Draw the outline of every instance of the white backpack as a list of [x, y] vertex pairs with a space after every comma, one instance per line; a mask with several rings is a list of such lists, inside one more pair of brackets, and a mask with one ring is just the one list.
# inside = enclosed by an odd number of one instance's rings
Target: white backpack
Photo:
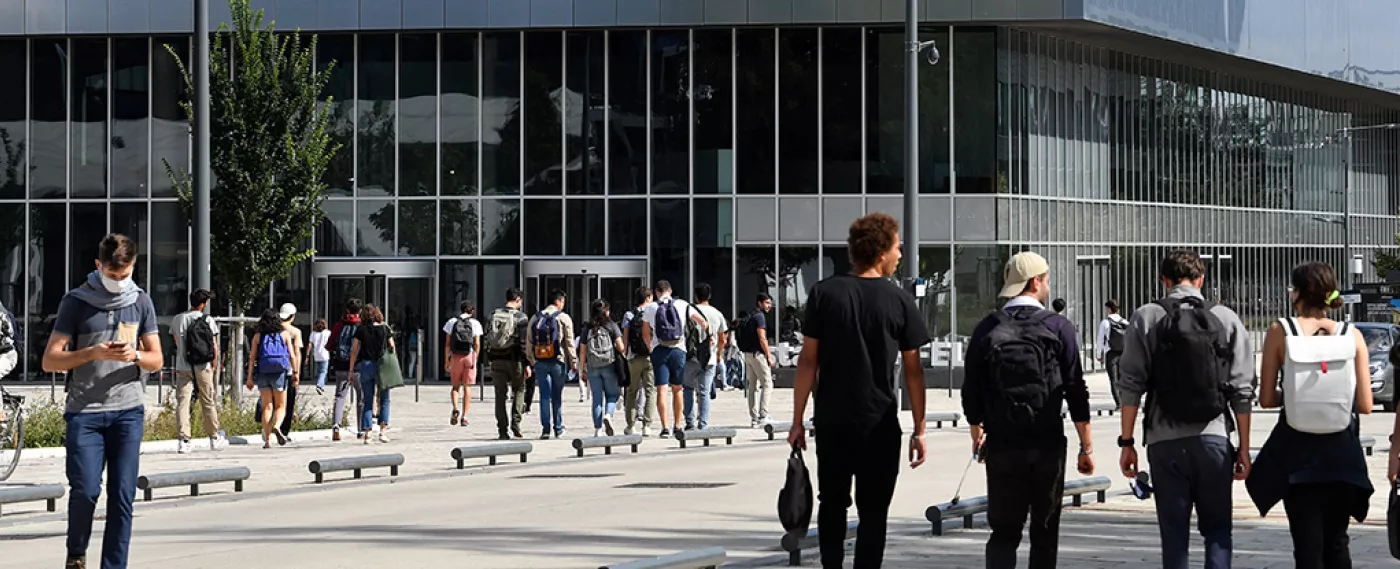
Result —
[[1300, 432], [1314, 434], [1330, 434], [1345, 430], [1351, 426], [1357, 379], [1354, 366], [1356, 345], [1348, 324], [1339, 322], [1332, 335], [1301, 336], [1297, 319], [1288, 318], [1279, 320], [1286, 335], [1286, 352], [1282, 378], [1284, 410], [1289, 426]]

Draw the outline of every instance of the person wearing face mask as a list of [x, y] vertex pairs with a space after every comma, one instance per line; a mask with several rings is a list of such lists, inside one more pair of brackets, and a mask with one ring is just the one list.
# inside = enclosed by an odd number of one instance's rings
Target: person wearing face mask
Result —
[[146, 373], [160, 370], [163, 360], [154, 307], [149, 295], [131, 281], [137, 254], [137, 245], [125, 235], [109, 234], [100, 242], [96, 270], [89, 274], [86, 281], [63, 298], [41, 363], [45, 372], [71, 372], [65, 411], [66, 473], [71, 490], [69, 494], [66, 569], [86, 569], [86, 557], [95, 509], [102, 490], [102, 473], [106, 468], [108, 485], [101, 565], [105, 569], [126, 569], [130, 539], [134, 496], [139, 468], [140, 444], [145, 430], [141, 379]]

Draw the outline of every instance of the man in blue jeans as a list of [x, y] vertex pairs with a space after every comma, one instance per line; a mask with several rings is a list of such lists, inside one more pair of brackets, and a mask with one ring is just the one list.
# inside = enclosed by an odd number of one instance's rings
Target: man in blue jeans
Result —
[[708, 349], [699, 350], [708, 354], [688, 353], [684, 379], [684, 411], [686, 430], [708, 428], [710, 405], [715, 380], [721, 359], [719, 353], [727, 338], [728, 326], [723, 314], [710, 304], [713, 293], [711, 286], [706, 283], [701, 283], [695, 286], [695, 303], [689, 312], [701, 314], [705, 319], [708, 330], [697, 334], [697, 341]]
[[526, 352], [538, 382], [540, 398], [540, 418], [543, 430], [541, 440], [550, 439], [551, 429], [555, 438], [562, 438], [566, 431], [562, 417], [563, 390], [570, 371], [577, 371], [574, 325], [569, 315], [563, 311], [566, 298], [565, 292], [556, 289], [550, 293], [551, 303], [529, 321], [526, 337]]
[[662, 429], [659, 436], [664, 439], [670, 437], [671, 433], [667, 426], [666, 391], [670, 390], [673, 415], [672, 427], [679, 429], [682, 411], [682, 392], [686, 369], [685, 323], [687, 316], [708, 330], [706, 319], [697, 311], [691, 310], [688, 302], [674, 298], [671, 284], [666, 280], [659, 280], [654, 289], [656, 300], [646, 308], [642, 315], [644, 339], [651, 348], [651, 357], [657, 389], [657, 407]]
[[144, 431], [142, 373], [160, 370], [163, 359], [153, 302], [132, 280], [137, 250], [134, 242], [121, 234], [109, 234], [100, 242], [96, 270], [88, 275], [85, 283], [69, 292], [60, 303], [54, 328], [41, 361], [45, 372], [71, 372], [66, 404], [66, 471], [70, 486], [66, 569], [84, 569], [97, 501], [101, 493], [102, 471], [107, 468], [109, 484], [101, 563], [101, 569], [126, 569], [141, 442]]

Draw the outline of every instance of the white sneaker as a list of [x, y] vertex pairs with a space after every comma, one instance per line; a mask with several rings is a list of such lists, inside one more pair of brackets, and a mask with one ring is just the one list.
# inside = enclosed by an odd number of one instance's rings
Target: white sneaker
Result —
[[756, 420], [752, 420], [754, 421], [751, 421], [751, 428], [754, 429], [758, 429], [762, 426], [761, 425], [760, 421]]
[[227, 447], [228, 443], [227, 439], [224, 433], [221, 430], [216, 436], [210, 438], [210, 449], [216, 451], [220, 451]]
[[603, 430], [606, 432], [607, 436], [615, 436], [615, 429], [613, 423], [613, 417], [610, 415], [605, 415], [602, 420], [604, 426]]
[[379, 442], [384, 443], [389, 443], [390, 439], [386, 432], [381, 431], [378, 436]]
[[645, 437], [650, 437], [651, 435], [651, 430], [649, 426], [644, 426], [642, 430], [642, 435]]
[[599, 437], [603, 436], [603, 430], [601, 429], [595, 429], [595, 432], [594, 437]]
[[179, 440], [177, 446], [177, 454], [189, 454], [192, 450], [192, 446], [190, 442], [186, 440]]
[[625, 428], [624, 433], [626, 435], [631, 435], [635, 433], [635, 428], [632, 426], [628, 426], [630, 427]]

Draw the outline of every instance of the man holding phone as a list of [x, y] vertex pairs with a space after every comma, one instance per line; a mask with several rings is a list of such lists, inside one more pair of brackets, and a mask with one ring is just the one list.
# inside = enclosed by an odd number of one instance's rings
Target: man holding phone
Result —
[[91, 535], [94, 512], [99, 498], [104, 467], [108, 470], [108, 492], [101, 564], [104, 569], [126, 569], [141, 441], [144, 433], [143, 375], [161, 369], [163, 360], [154, 307], [150, 297], [131, 280], [138, 250], [134, 241], [121, 234], [109, 234], [100, 242], [96, 270], [89, 274], [85, 283], [64, 296], [41, 363], [45, 372], [71, 372], [66, 404], [66, 469], [69, 485], [67, 554], [66, 569], [87, 569], [85, 555]]

